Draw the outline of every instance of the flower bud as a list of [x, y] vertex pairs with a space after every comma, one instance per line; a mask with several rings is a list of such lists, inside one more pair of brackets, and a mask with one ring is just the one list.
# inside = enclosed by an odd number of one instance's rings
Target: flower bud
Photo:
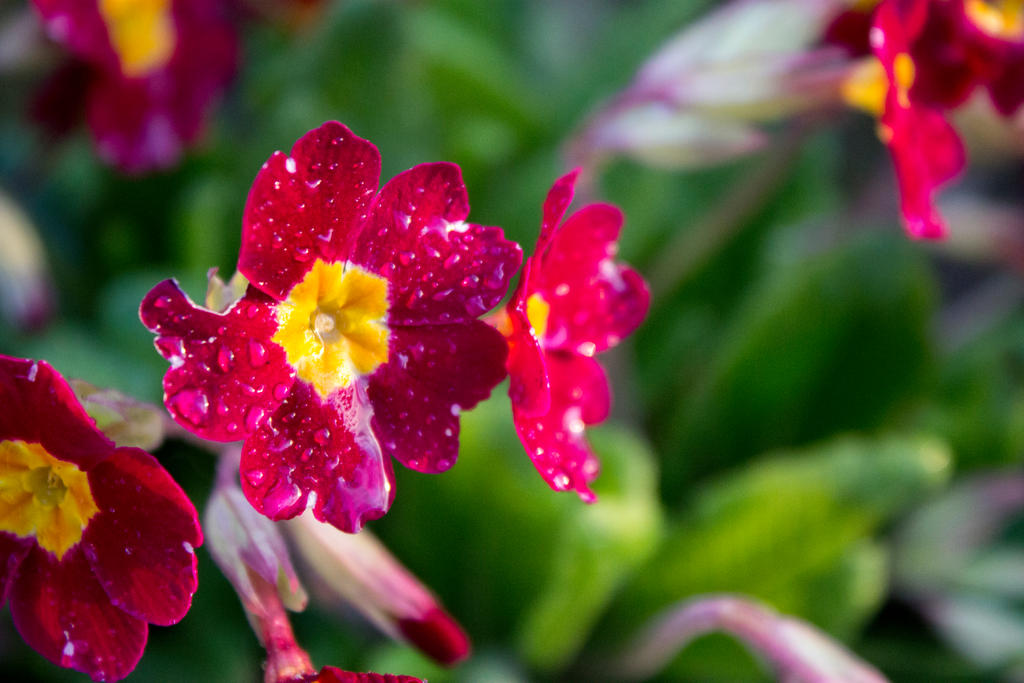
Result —
[[35, 330], [45, 325], [53, 314], [54, 306], [53, 293], [44, 250], [35, 227], [24, 212], [4, 193], [0, 191], [0, 245], [4, 245], [0, 252], [0, 312], [15, 326], [23, 330]]
[[318, 521], [309, 511], [286, 524], [304, 560], [330, 590], [355, 608], [385, 633], [394, 638], [407, 641], [441, 664], [452, 665], [467, 657], [470, 650], [469, 640], [459, 624], [445, 611], [433, 594], [392, 555], [377, 538], [365, 529], [357, 534], [348, 534]]

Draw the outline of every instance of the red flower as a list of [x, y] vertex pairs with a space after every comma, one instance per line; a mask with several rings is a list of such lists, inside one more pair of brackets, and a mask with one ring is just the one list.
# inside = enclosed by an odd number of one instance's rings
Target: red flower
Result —
[[520, 283], [498, 324], [509, 340], [508, 368], [514, 419], [520, 439], [543, 478], [554, 490], [574, 490], [588, 503], [596, 498], [588, 485], [598, 475], [599, 465], [584, 436], [584, 427], [604, 421], [610, 410], [610, 393], [604, 371], [592, 356], [616, 344], [640, 325], [649, 307], [649, 293], [641, 276], [634, 270], [613, 260], [623, 216], [615, 206], [592, 203], [573, 214], [562, 226], [558, 225], [573, 198], [577, 170], [556, 181], [544, 204], [542, 227], [533, 256], [527, 260]]
[[879, 134], [892, 155], [900, 191], [901, 212], [904, 224], [910, 235], [915, 238], [940, 239], [946, 236], [946, 228], [933, 202], [933, 194], [938, 187], [958, 174], [965, 166], [965, 154], [959, 136], [940, 111], [915, 100], [910, 91], [915, 79], [917, 64], [910, 55], [910, 40], [903, 21], [893, 2], [883, 2], [876, 11], [870, 39], [873, 52], [884, 70], [886, 87]]
[[220, 314], [194, 305], [172, 280], [157, 285], [141, 303], [141, 319], [157, 335], [156, 348], [173, 363], [164, 380], [165, 402], [175, 420], [201, 437], [223, 441], [245, 439], [241, 466], [243, 490], [253, 506], [273, 519], [291, 518], [311, 506], [316, 517], [351, 533], [386, 512], [394, 496], [390, 456], [420, 472], [441, 472], [452, 466], [458, 454], [459, 410], [476, 405], [503, 378], [506, 346], [500, 334], [475, 318], [500, 302], [522, 257], [518, 246], [504, 239], [501, 229], [465, 223], [469, 207], [459, 167], [448, 163], [422, 164], [395, 177], [376, 194], [380, 165], [378, 149], [334, 121], [304, 135], [288, 154], [275, 152], [257, 175], [246, 204], [238, 269], [252, 282], [245, 296]]
[[[88, 67], [76, 70], [76, 80], [84, 85], [85, 115], [102, 158], [132, 173], [168, 166], [178, 161], [184, 146], [193, 142], [200, 134], [206, 110], [235, 72], [238, 48], [234, 29], [226, 19], [227, 5], [223, 0], [33, 0], [52, 38], [66, 47], [75, 60]], [[37, 116], [65, 127], [64, 115], [50, 108], [70, 106], [61, 95], [46, 91], [37, 108]]]
[[193, 505], [154, 457], [137, 448], [118, 448], [96, 429], [66, 382], [48, 364], [0, 356], [0, 491], [0, 606], [9, 599], [14, 623], [24, 640], [53, 663], [79, 670], [98, 680], [118, 680], [132, 671], [144, 651], [149, 623], [164, 625], [176, 623], [188, 612], [196, 585], [196, 558], [193, 551], [203, 540]]
[[302, 679], [302, 683], [424, 683], [421, 679], [409, 676], [401, 675], [366, 673], [355, 673], [346, 671], [330, 666], [324, 666], [318, 674]]

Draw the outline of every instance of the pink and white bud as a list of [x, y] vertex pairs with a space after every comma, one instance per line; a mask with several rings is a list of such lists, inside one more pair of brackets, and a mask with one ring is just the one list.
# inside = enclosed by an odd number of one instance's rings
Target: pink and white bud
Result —
[[590, 166], [609, 156], [624, 155], [652, 165], [681, 167], [707, 164], [755, 151], [765, 145], [769, 138], [759, 127], [765, 123], [840, 102], [840, 87], [852, 68], [852, 61], [839, 49], [811, 47], [820, 40], [828, 22], [846, 7], [842, 0], [735, 0], [689, 26], [663, 46], [641, 68], [632, 84], [592, 118], [569, 148], [570, 164]]
[[394, 557], [378, 539], [365, 529], [357, 534], [347, 534], [330, 525], [319, 522], [308, 512], [287, 523], [287, 528], [304, 560], [327, 588], [351, 605], [382, 631], [393, 638], [408, 642], [439, 663], [450, 666], [466, 658], [470, 651], [470, 643], [463, 629], [445, 610], [434, 595]]
[[6, 194], [0, 192], [0, 313], [16, 327], [23, 330], [34, 330], [42, 328], [52, 316], [55, 306], [53, 290], [43, 246], [36, 229], [27, 216]]
[[232, 447], [222, 456], [218, 469], [217, 482], [206, 508], [203, 525], [209, 550], [221, 570], [232, 584], [250, 615], [259, 615], [266, 611], [265, 592], [260, 590], [258, 578], [276, 588], [276, 593], [287, 608], [297, 612], [304, 609], [308, 599], [295, 571], [284, 539], [277, 524], [256, 511], [246, 499], [237, 482], [240, 452], [237, 447]]
[[802, 620], [781, 615], [768, 607], [743, 597], [728, 595], [710, 595], [687, 601], [669, 610], [644, 631], [616, 664], [616, 672], [625, 680], [647, 679], [657, 673], [683, 648], [698, 637], [713, 632], [724, 632], [736, 637], [773, 665], [780, 680], [796, 683], [884, 683], [887, 679], [873, 667], [859, 659], [818, 629]]
[[138, 400], [116, 390], [97, 387], [83, 380], [71, 379], [69, 383], [82, 405], [101, 431], [119, 446], [140, 448], [147, 451], [153, 451], [161, 445], [165, 437], [163, 411], [159, 406]]

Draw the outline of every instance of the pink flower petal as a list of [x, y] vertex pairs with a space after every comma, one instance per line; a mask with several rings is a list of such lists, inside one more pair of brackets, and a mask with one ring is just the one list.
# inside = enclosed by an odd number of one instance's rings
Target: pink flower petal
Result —
[[33, 4], [43, 20], [45, 28], [51, 39], [64, 45], [77, 56], [114, 71], [120, 71], [119, 60], [112, 46], [106, 26], [98, 8], [98, 3], [80, 0], [33, 0]]
[[483, 322], [474, 320], [470, 323], [446, 326], [402, 327], [393, 328], [389, 361], [372, 375], [369, 381], [368, 395], [373, 408], [373, 429], [385, 454], [393, 456], [409, 468], [423, 472], [443, 472], [453, 465], [458, 453], [459, 411], [471, 408], [488, 396], [493, 388], [504, 378], [507, 347], [502, 335]]
[[395, 496], [391, 461], [384, 456], [369, 429], [369, 408], [357, 385], [334, 393], [326, 400], [321, 398], [309, 384], [297, 380], [288, 396], [274, 414], [245, 442], [241, 461], [242, 489], [250, 503], [262, 513], [275, 520], [292, 518], [306, 509], [314, 495], [313, 511], [316, 518], [351, 533], [358, 531], [365, 522], [383, 516]]
[[329, 122], [299, 138], [289, 155], [276, 151], [256, 176], [248, 197], [243, 218], [243, 233], [238, 268], [254, 285], [275, 299], [284, 299], [292, 288], [310, 269], [317, 258], [326, 261], [344, 260], [357, 230], [363, 221], [379, 182], [380, 158], [377, 148], [338, 122]]
[[197, 585], [195, 548], [203, 542], [194, 506], [178, 485], [153, 457], [138, 448], [119, 448], [112, 456], [89, 472], [90, 489], [101, 512], [90, 521], [83, 534], [83, 548], [96, 576], [112, 602], [131, 615], [157, 625], [168, 625], [178, 622], [187, 612]]
[[471, 320], [497, 305], [506, 294], [510, 280], [523, 259], [518, 245], [505, 239], [502, 230], [464, 222], [470, 209], [459, 166], [444, 162], [419, 165], [398, 175], [386, 184], [375, 201], [370, 216], [353, 254], [353, 261], [389, 280], [389, 323], [395, 325], [443, 324]]
[[532, 332], [529, 322], [525, 315], [525, 302], [522, 306], [508, 308], [507, 312], [513, 333], [508, 337], [508, 352], [507, 367], [510, 379], [509, 396], [516, 409], [524, 416], [539, 416], [547, 413], [551, 406], [550, 387], [543, 351], [539, 342]]
[[896, 73], [897, 57], [908, 53], [908, 36], [896, 5], [885, 1], [876, 10], [872, 44], [875, 55], [883, 65], [890, 84], [881, 120], [886, 144], [892, 156], [900, 190], [901, 211], [904, 224], [912, 238], [940, 239], [945, 237], [946, 229], [941, 217], [934, 205], [933, 195], [939, 185], [955, 176], [964, 167], [965, 157], [962, 145], [955, 131], [939, 112], [914, 102], [910, 97], [901, 96]]
[[0, 355], [0, 425], [0, 440], [20, 440], [32, 443], [40, 443], [46, 451], [87, 471], [113, 451], [114, 445], [94, 427], [94, 421], [87, 414], [64, 379], [47, 362], [17, 359]]
[[284, 398], [294, 380], [284, 352], [271, 338], [277, 327], [273, 301], [253, 288], [222, 315], [193, 304], [173, 280], [165, 280], [148, 292], [140, 307], [140, 318], [147, 327], [158, 335], [155, 344], [159, 352], [172, 363], [164, 378], [165, 404], [176, 421], [203, 438], [219, 441], [239, 440], [254, 431]]
[[597, 362], [591, 358], [574, 354], [555, 352], [546, 357], [552, 392], [551, 408], [547, 415], [540, 417], [527, 417], [513, 407], [513, 415], [518, 434], [529, 456], [545, 481], [555, 490], [575, 490], [584, 501], [591, 502], [596, 499], [588, 484], [598, 475], [599, 463], [586, 441], [583, 426], [603, 421], [607, 416], [610, 404], [610, 393], [603, 370]]
[[97, 680], [118, 680], [131, 673], [141, 656], [147, 639], [148, 625], [144, 620], [132, 616], [113, 605], [93, 574], [88, 562], [79, 548], [71, 549], [60, 563], [46, 550], [35, 547], [20, 565], [10, 595], [11, 612], [17, 630], [28, 644], [53, 663], [78, 670]]
[[0, 532], [0, 608], [6, 603], [12, 580], [19, 566], [31, 548], [36, 546], [32, 538], [21, 538], [6, 532]]
[[401, 675], [366, 673], [355, 673], [342, 670], [336, 667], [324, 666], [316, 676], [309, 679], [309, 683], [425, 683], [421, 679], [409, 676]]
[[550, 306], [547, 330], [542, 343], [545, 348], [560, 348], [592, 355], [615, 345], [638, 327], [646, 315], [649, 305], [649, 292], [641, 276], [628, 266], [615, 262], [616, 244], [623, 220], [621, 211], [608, 204], [591, 204], [574, 213], [553, 237], [540, 270], [534, 277], [534, 285]]
[[555, 181], [544, 202], [543, 209], [541, 230], [535, 254], [539, 255], [546, 249], [548, 241], [553, 234], [562, 220], [569, 206], [572, 202], [575, 192], [575, 185], [581, 169], [577, 168]]

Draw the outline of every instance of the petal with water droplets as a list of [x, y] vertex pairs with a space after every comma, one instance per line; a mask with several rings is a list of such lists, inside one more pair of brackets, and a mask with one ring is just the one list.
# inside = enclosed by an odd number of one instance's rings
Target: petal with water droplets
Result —
[[168, 625], [178, 622], [187, 612], [197, 585], [195, 550], [203, 541], [195, 509], [182, 490], [150, 454], [135, 448], [116, 449], [112, 456], [89, 472], [90, 489], [101, 511], [85, 529], [82, 541], [85, 553], [99, 581], [114, 603], [132, 615], [158, 625]]
[[546, 330], [542, 343], [545, 348], [559, 348], [592, 355], [615, 345], [638, 327], [645, 317], [649, 306], [649, 292], [641, 276], [633, 269], [614, 260], [616, 243], [623, 220], [621, 211], [608, 204], [591, 204], [574, 213], [555, 234], [539, 268], [535, 270], [531, 287], [542, 295], [550, 307]]
[[472, 320], [497, 305], [506, 294], [510, 280], [523, 259], [518, 245], [505, 239], [501, 229], [465, 223], [470, 208], [460, 169], [454, 164], [441, 162], [420, 165], [398, 175], [386, 184], [374, 202], [369, 219], [354, 250], [353, 261], [388, 280], [390, 306], [389, 323], [399, 325], [444, 324]]
[[355, 135], [339, 122], [329, 122], [299, 138], [289, 155], [276, 151], [256, 176], [248, 197], [243, 217], [243, 233], [238, 268], [255, 286], [275, 299], [284, 299], [318, 259], [329, 262], [346, 259], [351, 243], [364, 219], [379, 182], [380, 158], [377, 148], [371, 143]]
[[246, 497], [257, 510], [275, 520], [293, 518], [307, 508], [312, 494], [314, 516], [347, 532], [357, 532], [365, 522], [382, 516], [389, 508], [394, 495], [393, 473], [389, 459], [383, 455], [369, 428], [370, 408], [356, 386], [340, 390], [323, 400], [307, 382], [296, 381], [290, 393], [278, 408], [244, 444], [241, 465], [241, 483]]
[[453, 466], [458, 453], [459, 411], [471, 408], [489, 395], [491, 391], [505, 376], [506, 343], [497, 331], [479, 320], [465, 324], [445, 326], [402, 327], [393, 329], [389, 361], [370, 378], [368, 392], [373, 409], [373, 428], [384, 452], [396, 458], [409, 468], [424, 472], [442, 472]]
[[523, 445], [543, 478], [554, 490], [575, 490], [584, 501], [591, 502], [596, 498], [588, 486], [599, 473], [599, 464], [586, 441], [584, 430], [586, 425], [599, 423], [607, 417], [610, 405], [610, 393], [604, 371], [593, 358], [557, 351], [546, 354], [546, 363], [551, 383], [551, 407], [547, 414], [539, 417], [528, 417], [513, 407], [514, 422]]
[[144, 299], [140, 308], [141, 322], [158, 335], [154, 345], [172, 364], [164, 378], [165, 404], [176, 421], [203, 438], [219, 441], [240, 440], [259, 427], [259, 420], [252, 419], [254, 406], [268, 415], [280, 402], [280, 385], [290, 386], [294, 376], [282, 349], [270, 340], [277, 326], [273, 300], [251, 287], [246, 295], [223, 314], [212, 312], [193, 303], [171, 279], [155, 286]]
[[80, 548], [72, 548], [60, 562], [45, 550], [35, 546], [21, 564], [15, 576], [10, 597], [12, 617], [18, 632], [27, 643], [54, 664], [76, 669], [98, 680], [119, 680], [132, 671], [140, 658], [147, 639], [148, 629], [146, 622], [123, 611], [113, 604], [93, 574], [89, 564]]

